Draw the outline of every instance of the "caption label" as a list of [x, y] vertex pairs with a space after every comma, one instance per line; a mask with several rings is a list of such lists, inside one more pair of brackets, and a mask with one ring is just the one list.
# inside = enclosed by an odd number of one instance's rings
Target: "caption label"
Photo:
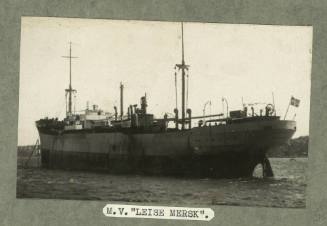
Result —
[[103, 209], [103, 214], [108, 217], [114, 217], [137, 218], [147, 218], [164, 219], [187, 220], [193, 220], [210, 221], [214, 216], [214, 211], [210, 208], [199, 208], [179, 207], [157, 206], [147, 206], [129, 205], [111, 204], [107, 204]]

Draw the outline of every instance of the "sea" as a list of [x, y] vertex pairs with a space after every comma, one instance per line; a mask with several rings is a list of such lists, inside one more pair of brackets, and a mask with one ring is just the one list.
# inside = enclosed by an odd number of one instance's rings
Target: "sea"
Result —
[[221, 179], [203, 178], [184, 178], [137, 175], [114, 175], [106, 173], [44, 169], [39, 167], [39, 162], [37, 161], [32, 164], [18, 164], [17, 175], [17, 198], [50, 199], [83, 200], [94, 200], [130, 202], [137, 203], [137, 202], [156, 205], [196, 206], [211, 205], [251, 206], [260, 207], [295, 208], [305, 208], [306, 186], [306, 177], [308, 158], [269, 158], [274, 172], [274, 178], [262, 178], [262, 170], [260, 166], [257, 167], [252, 178]]

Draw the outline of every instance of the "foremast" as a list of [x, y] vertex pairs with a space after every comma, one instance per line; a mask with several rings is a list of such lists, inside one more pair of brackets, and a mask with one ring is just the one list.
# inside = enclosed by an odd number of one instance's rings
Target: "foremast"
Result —
[[69, 60], [69, 85], [68, 89], [65, 89], [65, 90], [66, 99], [68, 94], [68, 110], [67, 107], [67, 103], [66, 106], [66, 117], [68, 117], [72, 115], [72, 96], [75, 92], [76, 94], [76, 90], [72, 88], [72, 58], [78, 58], [73, 56], [72, 55], [72, 51], [71, 44], [72, 44], [70, 41], [69, 46], [70, 44], [69, 52], [69, 56], [63, 56], [64, 58], [68, 58]]

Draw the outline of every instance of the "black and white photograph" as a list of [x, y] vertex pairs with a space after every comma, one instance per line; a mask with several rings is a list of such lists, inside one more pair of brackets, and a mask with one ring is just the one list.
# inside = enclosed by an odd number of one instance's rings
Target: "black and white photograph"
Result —
[[18, 128], [16, 198], [23, 199], [101, 200], [108, 202], [145, 203], [150, 205], [209, 206], [219, 205], [287, 208], [306, 208], [306, 203], [312, 49], [312, 26], [299, 26], [156, 21], [95, 19], [43, 17], [22, 17], [21, 23]]

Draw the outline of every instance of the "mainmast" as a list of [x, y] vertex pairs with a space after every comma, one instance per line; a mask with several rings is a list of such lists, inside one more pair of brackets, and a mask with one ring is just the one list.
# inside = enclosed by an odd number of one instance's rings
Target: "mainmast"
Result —
[[69, 56], [62, 56], [65, 58], [69, 58], [69, 88], [67, 89], [65, 89], [66, 95], [66, 97], [68, 93], [68, 111], [66, 108], [66, 116], [71, 116], [72, 114], [72, 94], [76, 92], [76, 90], [72, 88], [72, 58], [78, 58], [72, 56], [72, 50], [71, 45], [72, 43], [70, 42]]
[[182, 126], [182, 130], [186, 129], [185, 128], [185, 77], [186, 73], [185, 70], [188, 70], [189, 67], [190, 66], [185, 64], [184, 55], [184, 45], [183, 28], [183, 22], [181, 23], [182, 39], [182, 63], [180, 64], [176, 64], [177, 68], [182, 71], [182, 118], [181, 122]]

